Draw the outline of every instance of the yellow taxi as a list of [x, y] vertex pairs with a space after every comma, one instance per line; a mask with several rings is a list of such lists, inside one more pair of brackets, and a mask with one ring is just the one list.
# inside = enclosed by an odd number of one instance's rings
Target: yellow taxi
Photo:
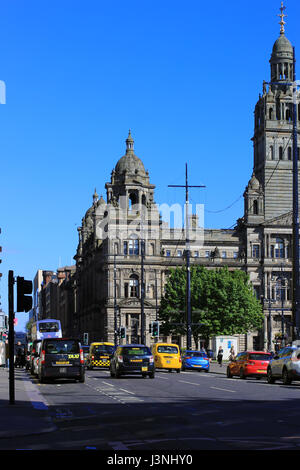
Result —
[[106, 342], [94, 342], [90, 344], [89, 354], [87, 358], [86, 363], [87, 369], [91, 370], [94, 367], [103, 367], [110, 368], [110, 357], [114, 352], [115, 346], [114, 348], [114, 343]]
[[155, 368], [167, 369], [171, 372], [174, 369], [178, 373], [180, 373], [182, 364], [181, 361], [181, 356], [179, 347], [177, 344], [163, 343], [155, 343], [152, 347], [152, 354], [154, 358]]

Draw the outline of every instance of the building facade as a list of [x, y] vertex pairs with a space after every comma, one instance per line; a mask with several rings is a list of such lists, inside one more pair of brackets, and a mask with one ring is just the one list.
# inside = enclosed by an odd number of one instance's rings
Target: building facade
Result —
[[[73, 321], [78, 334], [88, 333], [90, 341], [101, 340], [114, 341], [115, 330], [122, 326], [127, 327], [124, 342], [138, 342], [143, 340], [150, 345], [149, 325], [157, 318], [160, 301], [170, 268], [185, 265], [186, 230], [173, 228], [166, 222], [162, 220], [161, 209], [155, 201], [155, 188], [140, 158], [135, 155], [133, 139], [130, 132], [126, 141], [126, 152], [119, 160], [112, 172], [110, 181], [105, 185], [106, 199], [99, 197], [95, 190], [91, 207], [87, 211], [78, 230], [79, 240], [76, 255], [76, 281], [74, 285], [77, 301], [77, 309]], [[189, 215], [187, 225], [193, 236], [191, 247], [191, 262], [213, 269], [226, 265], [230, 270], [241, 269], [248, 273], [256, 296], [261, 299], [265, 315], [263, 330], [239, 336], [239, 348], [274, 349], [276, 342], [291, 340], [292, 332], [292, 177], [293, 164], [292, 117], [293, 46], [286, 37], [282, 19], [280, 35], [274, 44], [270, 61], [270, 82], [263, 82], [263, 89], [254, 110], [253, 172], [244, 192], [244, 213], [232, 230], [204, 229], [199, 222], [198, 214]], [[167, 338], [176, 341], [185, 344], [185, 338]], [[298, 119], [300, 116], [300, 109], [298, 104]]]

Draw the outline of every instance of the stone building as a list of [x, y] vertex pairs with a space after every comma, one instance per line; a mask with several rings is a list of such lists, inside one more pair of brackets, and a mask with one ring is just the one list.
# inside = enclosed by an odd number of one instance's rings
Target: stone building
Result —
[[[126, 326], [126, 341], [131, 342], [141, 341], [143, 334], [146, 343], [150, 345], [149, 324], [157, 318], [157, 312], [169, 269], [184, 264], [185, 230], [172, 227], [162, 219], [160, 207], [155, 201], [155, 189], [141, 159], [135, 155], [133, 139], [130, 132], [126, 141], [126, 153], [120, 158], [112, 172], [110, 182], [106, 183], [106, 199], [98, 196], [95, 190], [91, 207], [87, 211], [78, 230], [79, 240], [76, 255], [76, 279], [77, 313], [73, 320], [79, 334], [89, 333], [89, 340], [114, 340], [114, 331], [121, 326]], [[254, 110], [253, 172], [244, 192], [244, 213], [232, 230], [204, 229], [199, 223], [197, 214], [189, 215], [189, 227], [194, 236], [191, 246], [191, 261], [213, 269], [226, 265], [230, 269], [242, 269], [249, 274], [255, 295], [262, 300], [265, 314], [265, 322], [263, 330], [239, 336], [239, 348], [274, 349], [274, 339], [283, 332], [290, 338], [292, 318], [291, 304], [292, 240], [292, 146], [292, 87], [290, 83], [293, 77], [293, 47], [286, 37], [282, 19], [280, 35], [274, 44], [270, 61], [270, 82], [263, 82], [263, 89]], [[186, 338], [168, 338], [178, 341], [183, 345]]]

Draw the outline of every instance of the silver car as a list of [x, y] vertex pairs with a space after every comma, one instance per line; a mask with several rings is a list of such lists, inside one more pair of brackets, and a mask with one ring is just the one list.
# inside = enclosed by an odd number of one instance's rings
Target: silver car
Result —
[[290, 346], [282, 349], [273, 358], [270, 362], [268, 366], [267, 373], [267, 380], [269, 384], [273, 384], [277, 379], [282, 380], [285, 385], [288, 385], [292, 383], [292, 381], [300, 380], [300, 348], [296, 346]]

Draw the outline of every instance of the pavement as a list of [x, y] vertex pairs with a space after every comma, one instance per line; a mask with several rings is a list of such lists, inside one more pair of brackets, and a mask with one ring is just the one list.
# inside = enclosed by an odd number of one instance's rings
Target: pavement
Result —
[[[14, 401], [10, 396], [10, 390], [9, 373], [8, 368], [0, 367], [0, 439], [33, 435], [36, 434], [47, 433], [55, 431], [56, 427], [51, 418], [46, 400], [40, 392], [38, 383], [33, 380], [29, 372], [21, 368], [14, 368], [14, 374], [15, 378], [14, 383], [15, 390], [13, 395]], [[211, 361], [210, 372], [226, 375], [226, 370], [227, 364], [225, 363], [221, 366], [214, 361]]]
[[15, 368], [15, 378], [14, 382], [15, 386], [14, 400], [10, 398], [10, 390], [9, 373], [8, 368], [0, 367], [0, 439], [7, 438], [25, 436], [50, 432], [56, 429], [50, 418], [48, 411], [48, 407], [39, 391], [37, 384], [33, 382], [31, 376], [25, 369], [19, 368]]

